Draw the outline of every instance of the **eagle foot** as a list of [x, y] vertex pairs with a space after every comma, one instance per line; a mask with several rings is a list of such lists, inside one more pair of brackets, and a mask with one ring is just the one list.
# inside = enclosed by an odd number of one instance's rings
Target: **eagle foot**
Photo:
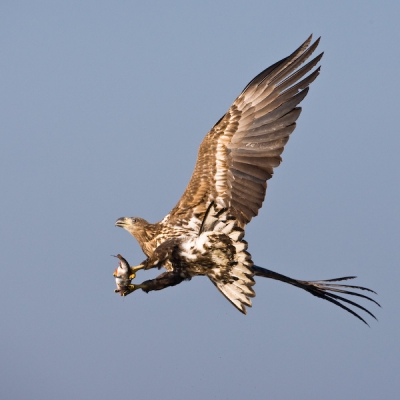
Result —
[[130, 271], [129, 279], [134, 279], [136, 276], [136, 272], [140, 270], [145, 268], [145, 267], [142, 263], [141, 265], [135, 266], [130, 266], [129, 269], [130, 267], [129, 273]]
[[118, 266], [115, 270], [113, 274], [115, 278], [117, 288], [113, 291], [116, 293], [120, 293], [121, 296], [125, 296], [140, 288], [138, 285], [132, 285], [131, 282], [136, 276], [136, 272], [141, 269], [144, 269], [145, 266], [142, 264], [138, 266], [130, 266], [126, 259], [124, 259], [119, 253], [117, 256], [113, 256], [120, 260]]
[[139, 289], [141, 289], [146, 285], [140, 284], [131, 284], [127, 286], [126, 286], [122, 292], [121, 291], [121, 296], [125, 296], [124, 297], [135, 291]]

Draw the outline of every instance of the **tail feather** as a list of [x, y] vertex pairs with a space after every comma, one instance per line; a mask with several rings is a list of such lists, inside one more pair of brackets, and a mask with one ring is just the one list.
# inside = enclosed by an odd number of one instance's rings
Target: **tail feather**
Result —
[[368, 296], [348, 290], [346, 289], [358, 289], [376, 293], [372, 290], [361, 286], [345, 285], [327, 282], [337, 282], [345, 280], [354, 279], [356, 276], [351, 276], [325, 280], [313, 281], [303, 281], [290, 278], [286, 276], [263, 268], [258, 266], [253, 266], [253, 269], [255, 276], [260, 276], [281, 281], [303, 289], [315, 296], [326, 300], [340, 307], [356, 317], [369, 326], [369, 325], [358, 313], [341, 303], [341, 302], [349, 304], [364, 311], [375, 319], [378, 319], [371, 312], [364, 307], [344, 297], [338, 295], [333, 292], [356, 296], [366, 299], [380, 306], [379, 303]]

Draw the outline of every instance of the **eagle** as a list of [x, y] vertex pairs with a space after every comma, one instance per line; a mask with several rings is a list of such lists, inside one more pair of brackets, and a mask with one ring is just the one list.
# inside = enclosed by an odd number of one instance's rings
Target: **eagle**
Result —
[[[220, 120], [210, 130], [199, 147], [197, 160], [194, 171], [185, 192], [174, 208], [160, 222], [150, 223], [140, 217], [124, 217], [117, 220], [115, 225], [126, 230], [135, 237], [147, 258], [140, 265], [131, 267], [127, 261], [118, 253], [119, 266], [114, 273], [117, 283], [116, 291], [125, 296], [139, 289], [147, 292], [173, 286], [197, 276], [207, 276], [219, 291], [240, 311], [246, 315], [246, 307], [252, 307], [251, 299], [255, 296], [254, 286], [256, 277], [264, 277], [288, 283], [336, 305], [368, 324], [351, 306], [362, 310], [376, 319], [370, 311], [342, 295], [358, 296], [380, 305], [371, 298], [354, 290], [375, 292], [368, 288], [338, 283], [356, 277], [352, 276], [326, 280], [310, 281], [297, 280], [261, 267], [254, 264], [244, 237], [246, 225], [256, 216], [264, 201], [268, 181], [273, 175], [274, 169], [280, 165], [282, 152], [296, 126], [296, 122], [301, 112], [299, 105], [308, 93], [310, 85], [320, 73], [320, 62], [323, 52], [306, 63], [317, 47], [321, 38], [312, 43], [312, 34], [301, 46], [290, 55], [262, 71], [243, 90]], [[154, 279], [145, 281], [140, 284], [132, 283], [137, 271], [163, 267], [166, 271]]]

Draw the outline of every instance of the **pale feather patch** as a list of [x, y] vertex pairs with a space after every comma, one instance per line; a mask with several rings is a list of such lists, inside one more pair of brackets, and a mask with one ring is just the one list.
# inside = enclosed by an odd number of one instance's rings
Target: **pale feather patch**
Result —
[[247, 264], [249, 261], [251, 264], [251, 260], [249, 256], [249, 255], [243, 252], [242, 252], [238, 254], [237, 253], [236, 260], [239, 262], [243, 264]]
[[237, 300], [246, 305], [251, 306], [251, 301], [244, 295], [240, 289], [230, 282], [229, 284], [225, 284], [224, 287], [226, 291], [232, 299]]
[[168, 213], [161, 221], [162, 224], [164, 224], [168, 221], [170, 217], [170, 213]]
[[189, 260], [196, 260], [197, 258], [197, 256], [193, 251], [195, 247], [195, 241], [192, 239], [188, 239], [190, 240], [184, 241], [182, 242], [180, 246], [181, 246], [181, 256]]
[[248, 276], [252, 276], [252, 272], [250, 270], [243, 266], [241, 268], [237, 266], [236, 266], [232, 268], [232, 275], [242, 280], [248, 280]]
[[237, 280], [239, 281], [234, 281], [232, 284], [237, 287], [241, 292], [247, 296], [252, 297], [256, 296], [255, 295], [254, 291], [249, 287], [241, 280]]
[[247, 243], [241, 241], [239, 242], [235, 242], [234, 245], [236, 249], [237, 254], [238, 253], [241, 253], [242, 251], [247, 249]]
[[212, 232], [203, 232], [199, 237], [195, 239], [195, 248], [203, 254], [206, 252], [207, 248], [209, 248], [210, 247], [209, 236]]
[[215, 160], [216, 170], [213, 178], [217, 195], [215, 202], [223, 207], [223, 208], [228, 207], [227, 199], [230, 197], [230, 188], [228, 184], [228, 177], [227, 173], [229, 170], [227, 163], [227, 146], [231, 139], [233, 132], [229, 134], [229, 126], [236, 123], [235, 118], [232, 118], [224, 134], [218, 137], [215, 153]]
[[226, 226], [220, 231], [223, 233], [228, 235], [232, 230], [235, 226], [236, 221], [234, 220], [230, 221], [226, 224]]
[[242, 312], [245, 314], [246, 314], [246, 309], [239, 299], [238, 300], [235, 296], [229, 289], [226, 285], [220, 284], [216, 284], [216, 286], [225, 297], [237, 308]]
[[223, 221], [221, 221], [217, 223], [214, 228], [214, 231], [219, 232], [225, 227], [225, 222]]
[[244, 231], [240, 230], [242, 231], [236, 230], [238, 231], [234, 231], [230, 233], [229, 232], [229, 236], [234, 242], [239, 241], [244, 237]]

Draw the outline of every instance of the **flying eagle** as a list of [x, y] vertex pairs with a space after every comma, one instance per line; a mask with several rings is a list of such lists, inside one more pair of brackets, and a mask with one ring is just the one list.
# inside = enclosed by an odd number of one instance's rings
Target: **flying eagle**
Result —
[[[258, 212], [264, 200], [267, 186], [266, 181], [272, 177], [274, 168], [279, 166], [284, 148], [296, 126], [301, 110], [298, 106], [308, 93], [309, 86], [319, 75], [320, 67], [315, 68], [322, 57], [323, 52], [303, 66], [318, 46], [319, 38], [311, 45], [312, 35], [296, 51], [263, 71], [251, 81], [233, 103], [227, 112], [211, 129], [200, 146], [194, 172], [182, 197], [170, 213], [160, 222], [152, 224], [139, 217], [126, 217], [118, 219], [115, 225], [125, 229], [136, 238], [147, 258], [143, 263], [132, 268], [121, 255], [116, 256], [121, 260], [114, 274], [117, 281], [117, 292], [124, 296], [138, 289], [147, 292], [173, 286], [199, 275], [207, 276], [222, 294], [239, 310], [245, 314], [254, 296], [254, 277], [260, 276], [288, 283], [339, 306], [366, 323], [364, 319], [345, 304], [349, 304], [362, 310], [375, 318], [367, 309], [337, 293], [362, 297], [379, 305], [376, 301], [352, 290], [374, 291], [363, 287], [339, 284], [337, 282], [355, 278], [351, 276], [328, 280], [314, 281], [296, 280], [253, 264], [251, 256], [247, 251], [247, 242], [243, 240], [245, 227]], [[137, 270], [162, 267], [167, 270], [154, 279], [138, 284], [131, 284]]]

